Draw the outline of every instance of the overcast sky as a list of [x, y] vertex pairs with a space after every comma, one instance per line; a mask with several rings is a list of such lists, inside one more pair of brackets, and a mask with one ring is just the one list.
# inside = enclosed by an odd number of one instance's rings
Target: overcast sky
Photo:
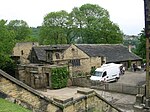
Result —
[[109, 11], [110, 16], [110, 20], [118, 24], [123, 33], [129, 35], [135, 35], [139, 34], [144, 27], [144, 0], [0, 0], [0, 19], [8, 20], [8, 22], [11, 20], [23, 20], [27, 22], [30, 27], [32, 27], [41, 26], [43, 21], [44, 16], [49, 13], [55, 11], [65, 10], [68, 12], [69, 12], [75, 7], [79, 7], [84, 4], [89, 3], [93, 4], [97, 4], [102, 7]]

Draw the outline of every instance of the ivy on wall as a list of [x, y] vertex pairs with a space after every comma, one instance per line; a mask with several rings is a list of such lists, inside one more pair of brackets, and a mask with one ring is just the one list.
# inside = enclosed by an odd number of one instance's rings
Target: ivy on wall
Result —
[[69, 73], [67, 69], [67, 67], [61, 67], [57, 68], [52, 68], [51, 71], [51, 79], [52, 87], [53, 89], [57, 89], [62, 88], [67, 86], [68, 79], [69, 77]]

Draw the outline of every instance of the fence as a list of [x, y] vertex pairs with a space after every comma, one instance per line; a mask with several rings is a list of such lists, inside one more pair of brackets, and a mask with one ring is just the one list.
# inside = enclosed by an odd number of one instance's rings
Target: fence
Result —
[[116, 92], [121, 93], [134, 95], [141, 94], [145, 94], [145, 86], [129, 85], [130, 84], [116, 83], [102, 83], [98, 81], [90, 81], [88, 77], [76, 77], [78, 78], [73, 78], [73, 80], [72, 81], [74, 86], [89, 87], [95, 89], [103, 90], [105, 91]]

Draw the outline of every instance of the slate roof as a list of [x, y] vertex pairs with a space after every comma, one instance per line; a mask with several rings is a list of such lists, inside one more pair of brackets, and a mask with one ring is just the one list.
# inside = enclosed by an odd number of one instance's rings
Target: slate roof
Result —
[[[132, 60], [139, 60], [143, 59], [141, 58], [140, 57], [136, 55], [131, 52], [129, 52], [128, 48], [124, 46], [121, 44], [77, 44], [75, 45], [89, 56], [92, 57], [102, 56], [106, 57], [106, 61], [109, 62], [118, 62]], [[56, 45], [46, 46], [39, 46], [33, 47], [33, 51], [34, 50], [39, 61], [46, 61], [46, 50], [53, 50], [57, 51], [55, 50], [63, 51], [70, 47], [70, 45], [64, 44], [60, 45]]]
[[118, 62], [132, 60], [139, 60], [143, 59], [141, 58], [140, 57], [136, 55], [131, 52], [129, 52], [128, 48], [124, 46], [121, 44], [77, 44], [76, 46], [83, 51], [88, 55], [91, 57], [102, 56], [106, 57], [106, 61], [109, 62]]
[[70, 45], [66, 45], [62, 44], [63, 45], [57, 45], [43, 46], [39, 46], [33, 47], [33, 51], [34, 50], [39, 61], [46, 61], [46, 50], [56, 50], [54, 51], [58, 50], [60, 51], [61, 50], [62, 51], [67, 49], [67, 47], [68, 49]]

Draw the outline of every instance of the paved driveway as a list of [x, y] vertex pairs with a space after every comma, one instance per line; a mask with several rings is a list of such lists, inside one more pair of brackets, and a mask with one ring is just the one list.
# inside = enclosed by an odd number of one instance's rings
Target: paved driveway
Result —
[[146, 76], [146, 72], [142, 71], [133, 72], [127, 71], [126, 70], [125, 74], [120, 76], [120, 78], [117, 83], [129, 84], [132, 85], [141, 85], [145, 84]]

